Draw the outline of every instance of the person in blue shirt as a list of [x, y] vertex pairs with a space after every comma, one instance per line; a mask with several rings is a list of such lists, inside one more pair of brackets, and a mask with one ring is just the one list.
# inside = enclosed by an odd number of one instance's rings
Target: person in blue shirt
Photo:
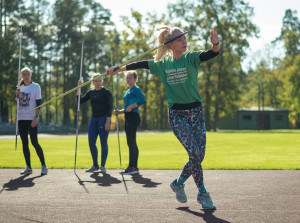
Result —
[[138, 108], [142, 105], [145, 104], [146, 100], [144, 95], [141, 90], [136, 84], [137, 78], [137, 73], [134, 71], [130, 71], [125, 74], [126, 82], [129, 88], [124, 96], [124, 109], [120, 110], [115, 110], [116, 115], [123, 113], [125, 114], [125, 131], [127, 139], [127, 143], [129, 148], [129, 165], [125, 170], [120, 172], [121, 174], [130, 175], [139, 173], [139, 170], [137, 166], [138, 162], [138, 158], [139, 152], [138, 147], [136, 141], [136, 135], [137, 129], [141, 121]]

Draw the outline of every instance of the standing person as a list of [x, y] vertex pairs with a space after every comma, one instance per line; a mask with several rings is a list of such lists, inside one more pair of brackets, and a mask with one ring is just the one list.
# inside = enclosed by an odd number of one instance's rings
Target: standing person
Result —
[[[93, 165], [85, 172], [93, 172], [106, 173], [105, 165], [106, 163], [108, 152], [108, 146], [107, 141], [109, 133], [110, 128], [111, 118], [113, 107], [113, 101], [111, 92], [107, 89], [103, 87], [103, 81], [102, 77], [92, 81], [91, 86], [92, 89], [87, 92], [84, 96], [80, 98], [80, 104], [84, 103], [89, 100], [91, 104], [92, 108], [92, 117], [91, 117], [88, 129], [88, 137], [90, 150], [93, 161]], [[101, 165], [99, 168], [98, 161], [98, 150], [96, 144], [98, 135], [100, 136], [101, 146]], [[93, 73], [91, 80], [101, 75], [98, 73]], [[78, 80], [78, 85], [82, 84], [82, 80]], [[76, 94], [79, 95], [79, 89]]]
[[42, 149], [38, 142], [37, 131], [38, 120], [40, 108], [31, 112], [30, 110], [40, 105], [41, 105], [41, 89], [39, 84], [32, 82], [31, 78], [32, 76], [31, 70], [27, 66], [21, 70], [21, 80], [18, 87], [16, 91], [16, 97], [19, 98], [19, 104], [16, 106], [19, 106], [18, 113], [18, 123], [20, 136], [22, 141], [23, 150], [24, 158], [25, 156], [26, 168], [19, 174], [26, 175], [31, 174], [32, 172], [30, 156], [30, 152], [28, 144], [28, 134], [29, 132], [31, 142], [34, 147], [39, 158], [42, 166], [41, 171], [41, 175], [46, 175], [48, 172], [45, 162], [44, 154]]
[[137, 73], [134, 71], [130, 71], [125, 74], [126, 81], [129, 88], [124, 96], [124, 110], [115, 110], [115, 114], [117, 115], [121, 113], [125, 113], [125, 131], [127, 139], [127, 144], [129, 148], [129, 166], [124, 170], [119, 173], [126, 175], [130, 175], [139, 173], [138, 164], [138, 160], [139, 152], [138, 147], [136, 141], [136, 135], [137, 129], [141, 121], [138, 108], [146, 102], [145, 96], [143, 94], [140, 88], [136, 85], [137, 77]]
[[173, 181], [170, 185], [172, 189], [176, 194], [177, 201], [184, 203], [188, 201], [184, 189], [184, 182], [192, 175], [195, 182], [199, 190], [197, 197], [197, 201], [202, 205], [203, 209], [216, 209], [209, 194], [206, 190], [203, 181], [203, 174], [201, 164], [204, 158], [206, 143], [206, 131], [203, 114], [202, 103], [203, 101], [199, 94], [197, 83], [198, 72], [201, 63], [219, 55], [219, 39], [217, 33], [212, 29], [210, 38], [212, 45], [212, 49], [206, 51], [190, 52], [186, 54], [187, 44], [185, 34], [180, 28], [176, 27], [171, 28], [164, 26], [159, 28], [158, 45], [159, 45], [177, 36], [182, 35], [166, 45], [158, 49], [153, 60], [143, 61], [132, 63], [122, 67], [115, 71], [116, 67], [113, 67], [107, 70], [109, 76], [121, 71], [136, 69], [140, 68], [149, 69], [151, 73], [160, 77], [164, 85], [166, 98], [169, 109], [169, 123], [175, 135], [184, 147], [189, 155], [189, 160], [185, 165], [179, 177]]

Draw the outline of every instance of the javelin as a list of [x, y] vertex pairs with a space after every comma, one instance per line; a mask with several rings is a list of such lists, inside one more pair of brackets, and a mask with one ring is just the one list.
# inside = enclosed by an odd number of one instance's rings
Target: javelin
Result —
[[[114, 69], [115, 71], [119, 69], [119, 68], [132, 62], [139, 59], [152, 52], [160, 48], [177, 39], [183, 36], [189, 32], [191, 30], [184, 32], [165, 42], [157, 46], [134, 58], [127, 61], [120, 65], [115, 67]], [[30, 110], [31, 111], [32, 111], [41, 107], [42, 107], [51, 102], [67, 95], [77, 90], [78, 89], [83, 87], [89, 84], [93, 81], [100, 78], [108, 74], [106, 73], [104, 73], [100, 75], [70, 90], [48, 101]]]
[[[75, 173], [76, 167], [77, 150], [78, 138], [78, 131], [79, 119], [80, 105], [81, 91], [81, 87], [79, 90], [78, 97], [77, 116], [76, 133], [76, 138], [75, 153], [74, 170]], [[82, 77], [82, 72], [83, 56], [84, 40], [82, 40], [82, 48], [81, 57], [80, 74], [80, 78], [79, 78], [81, 81]]]
[[[117, 132], [118, 142], [119, 154], [120, 168], [122, 167], [121, 160], [121, 152], [120, 145], [119, 130], [119, 121], [118, 114], [116, 114], [116, 122]], [[115, 88], [114, 79], [112, 75], [113, 87], [113, 92], [115, 99], [115, 109], [116, 111], [118, 107], [118, 103], [117, 92], [115, 95]], [[112, 52], [111, 55], [111, 65], [113, 65], [113, 61]]]
[[[20, 40], [19, 55], [19, 62], [18, 73], [17, 86], [19, 87], [20, 74], [21, 64], [21, 52], [22, 36], [22, 25], [20, 28]], [[15, 146], [15, 150], [17, 150], [17, 145], [18, 129], [18, 119], [19, 103], [19, 97], [17, 97], [17, 105], [16, 120], [16, 131]]]

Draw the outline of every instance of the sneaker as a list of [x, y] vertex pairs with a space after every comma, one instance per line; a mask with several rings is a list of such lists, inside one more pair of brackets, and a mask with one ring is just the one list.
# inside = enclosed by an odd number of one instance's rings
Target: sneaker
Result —
[[44, 165], [42, 165], [41, 172], [41, 174], [42, 176], [47, 174], [48, 172], [48, 168]]
[[87, 168], [85, 172], [94, 172], [98, 171], [99, 167], [92, 165], [94, 166], [91, 166], [88, 170]]
[[27, 166], [26, 166], [25, 170], [24, 170], [21, 172], [19, 173], [22, 175], [27, 175], [32, 174], [32, 169]]
[[187, 197], [184, 190], [184, 183], [183, 185], [179, 185], [178, 187], [177, 183], [177, 179], [175, 179], [170, 185], [171, 189], [176, 193], [176, 198], [178, 202], [185, 203], [187, 202]]
[[106, 173], [106, 171], [105, 167], [101, 166], [97, 172], [100, 173]]
[[123, 171], [122, 171], [119, 173], [125, 175], [129, 175], [138, 174], [139, 173], [139, 169], [134, 167], [129, 167], [127, 168]]
[[212, 201], [209, 193], [205, 193], [200, 195], [200, 193], [198, 193], [197, 199], [198, 203], [202, 204], [202, 208], [205, 210], [216, 210], [216, 208], [213, 203]]

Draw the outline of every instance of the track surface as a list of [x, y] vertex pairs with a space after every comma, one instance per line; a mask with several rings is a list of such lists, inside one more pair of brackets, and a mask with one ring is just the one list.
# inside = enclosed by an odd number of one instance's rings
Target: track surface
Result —
[[185, 187], [189, 202], [182, 204], [177, 202], [174, 195], [169, 186], [170, 182], [179, 175], [180, 170], [141, 170], [140, 175], [122, 177], [117, 170], [108, 170], [106, 175], [85, 173], [82, 169], [76, 171], [63, 169], [50, 169], [48, 175], [40, 177], [40, 169], [34, 169], [33, 174], [25, 177], [19, 175], [20, 169], [0, 169], [0, 222], [130, 222], [179, 222], [183, 223], [194, 222], [224, 223], [229, 222], [281, 222], [300, 222], [300, 171], [280, 170], [204, 170], [204, 176], [206, 187], [209, 191], [217, 208], [216, 212], [204, 212], [196, 201], [197, 190], [192, 178], [188, 179]]

